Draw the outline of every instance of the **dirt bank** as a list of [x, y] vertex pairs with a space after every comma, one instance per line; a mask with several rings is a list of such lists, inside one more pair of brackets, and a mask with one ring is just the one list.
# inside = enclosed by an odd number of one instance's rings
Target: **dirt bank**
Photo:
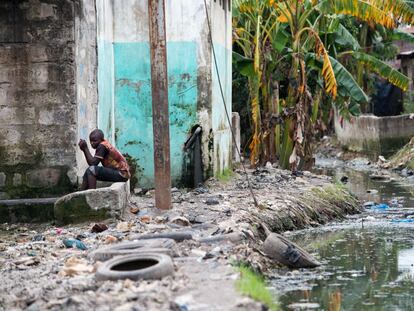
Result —
[[[212, 179], [207, 182], [205, 187], [188, 192], [181, 189], [173, 189], [173, 209], [162, 213], [154, 208], [153, 191], [133, 196], [131, 207], [137, 206], [141, 210], [137, 215], [131, 214], [125, 215], [124, 221], [107, 221], [109, 229], [100, 233], [90, 233], [91, 224], [58, 228], [48, 224], [40, 228], [26, 225], [14, 226], [3, 225], [0, 247], [0, 271], [4, 281], [0, 283], [0, 310], [143, 310], [261, 310], [261, 305], [239, 295], [233, 286], [238, 275], [232, 264], [236, 262], [246, 262], [259, 271], [265, 272], [272, 268], [273, 263], [264, 256], [260, 248], [265, 235], [264, 227], [277, 232], [314, 226], [345, 215], [358, 212], [358, 202], [341, 187], [332, 184], [328, 177], [307, 173], [299, 177], [292, 176], [290, 172], [270, 167], [248, 172], [260, 207], [254, 206], [244, 174], [238, 170], [228, 183]], [[193, 235], [193, 239], [176, 244], [175, 274], [160, 281], [139, 281], [97, 282], [92, 271], [96, 265], [88, 256], [91, 251], [103, 245], [114, 237], [119, 241], [131, 240], [140, 233], [187, 231]], [[77, 275], [64, 275], [65, 263], [72, 256], [89, 268]], [[63, 248], [62, 239], [79, 237], [89, 247], [86, 251]], [[219, 241], [201, 244], [200, 239], [232, 233], [233, 242]]]

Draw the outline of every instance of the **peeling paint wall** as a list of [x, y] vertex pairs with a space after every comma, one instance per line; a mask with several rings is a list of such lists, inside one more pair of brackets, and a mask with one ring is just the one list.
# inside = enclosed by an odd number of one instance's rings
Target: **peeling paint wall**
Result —
[[[212, 59], [211, 69], [212, 71], [212, 100], [211, 104], [212, 110], [212, 125], [214, 140], [214, 174], [220, 174], [227, 168], [231, 167], [232, 157], [231, 115], [232, 111], [232, 42], [231, 1], [227, 0], [211, 1], [211, 13], [213, 41], [218, 67], [219, 75], [217, 72], [214, 59]], [[219, 79], [222, 87], [226, 107], [229, 115], [226, 115], [226, 111], [221, 93]], [[230, 125], [227, 118], [228, 116], [230, 120]]]
[[89, 144], [89, 133], [97, 127], [97, 115], [98, 103], [97, 80], [97, 16], [95, 6], [95, 1], [87, 0], [79, 0], [75, 2], [75, 50], [76, 88], [77, 120], [76, 124], [77, 128], [77, 138], [75, 142], [76, 154], [76, 167], [72, 169], [69, 175], [74, 183], [77, 178], [80, 182], [85, 170], [88, 166], [83, 153], [76, 145], [80, 138], [85, 139]]
[[[152, 186], [154, 170], [153, 165], [153, 143], [151, 85], [151, 71], [148, 24], [148, 1], [130, 0], [117, 0], [114, 6], [114, 0], [101, 0], [97, 2], [98, 22], [98, 34], [99, 126], [110, 132], [115, 127], [115, 142], [117, 147], [136, 161], [138, 181], [141, 186]], [[204, 166], [207, 174], [208, 168], [213, 166], [214, 161], [210, 131], [213, 127], [212, 112], [212, 105], [222, 105], [222, 101], [212, 102], [212, 61], [208, 35], [208, 28], [203, 0], [192, 1], [180, 0], [166, 1], [166, 14], [170, 123], [171, 151], [171, 174], [173, 184], [178, 184], [182, 177], [184, 154], [183, 145], [194, 125], [201, 124], [204, 130], [203, 143]], [[226, 82], [231, 75], [231, 54], [227, 54], [226, 47], [231, 45], [231, 28], [230, 32], [218, 40], [219, 63], [224, 66], [223, 74], [228, 102], [231, 108], [231, 85]], [[231, 143], [228, 140], [228, 127], [216, 125], [214, 130], [216, 135], [214, 139], [216, 144], [225, 143], [222, 152], [216, 152], [219, 163], [217, 167], [222, 169], [229, 165]], [[217, 31], [222, 32], [222, 26], [230, 23], [231, 12], [219, 6], [221, 15], [217, 18], [227, 19], [225, 23], [217, 24]], [[103, 26], [98, 20], [109, 20], [106, 14], [112, 10], [113, 29]], [[109, 125], [111, 104], [114, 109], [114, 124]], [[111, 89], [107, 87], [110, 81], [113, 72], [113, 101], [111, 102]], [[222, 121], [218, 115], [222, 112], [219, 107], [216, 111], [218, 123]], [[228, 159], [220, 159], [223, 154]], [[230, 65], [230, 76], [227, 71]], [[215, 91], [220, 91], [216, 86]]]

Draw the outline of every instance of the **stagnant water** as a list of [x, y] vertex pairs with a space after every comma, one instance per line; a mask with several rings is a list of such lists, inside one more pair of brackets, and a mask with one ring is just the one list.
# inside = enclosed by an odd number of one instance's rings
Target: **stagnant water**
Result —
[[367, 170], [358, 170], [339, 168], [333, 171], [338, 179], [345, 175], [349, 178], [347, 187], [364, 201], [372, 201], [389, 205], [386, 209], [369, 209], [360, 215], [351, 217], [343, 222], [329, 225], [314, 229], [300, 231], [286, 236], [309, 251], [324, 264], [318, 268], [292, 271], [285, 269], [277, 270], [270, 282], [276, 290], [281, 310], [325, 310], [329, 311], [350, 310], [414, 310], [414, 217], [414, 200], [413, 187], [409, 179], [392, 176], [379, 181]]

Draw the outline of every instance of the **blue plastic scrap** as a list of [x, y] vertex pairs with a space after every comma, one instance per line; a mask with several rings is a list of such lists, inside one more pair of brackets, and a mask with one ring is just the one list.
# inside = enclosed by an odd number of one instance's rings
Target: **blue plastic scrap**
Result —
[[65, 239], [62, 241], [66, 248], [75, 248], [75, 247], [81, 250], [87, 250], [87, 248], [85, 244], [79, 240], [75, 239]]
[[385, 204], [378, 204], [371, 207], [373, 209], [388, 209], [389, 207], [389, 205]]
[[392, 219], [391, 222], [400, 223], [410, 223], [414, 222], [414, 219]]

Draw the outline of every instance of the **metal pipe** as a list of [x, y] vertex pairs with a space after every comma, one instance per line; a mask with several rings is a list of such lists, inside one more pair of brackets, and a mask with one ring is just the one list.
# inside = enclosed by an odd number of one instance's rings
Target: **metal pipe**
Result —
[[154, 165], [155, 189], [155, 203], [157, 208], [164, 209], [171, 209], [171, 203], [170, 143], [169, 132], [168, 88], [167, 63], [166, 34], [165, 9], [165, 0], [148, 0], [149, 16], [149, 31], [151, 59], [151, 74], [152, 96], [153, 120]]

